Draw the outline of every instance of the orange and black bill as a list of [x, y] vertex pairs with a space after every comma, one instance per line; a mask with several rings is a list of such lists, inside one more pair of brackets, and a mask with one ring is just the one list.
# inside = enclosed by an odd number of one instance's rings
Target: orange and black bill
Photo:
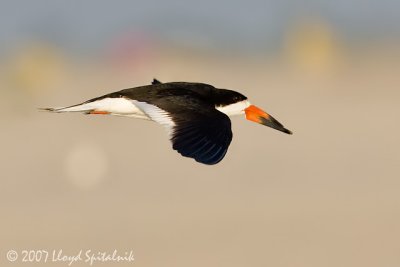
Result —
[[250, 120], [275, 129], [283, 132], [288, 134], [292, 134], [292, 132], [284, 127], [284, 126], [275, 119], [270, 115], [264, 111], [257, 107], [253, 105], [251, 105], [245, 109], [246, 119]]

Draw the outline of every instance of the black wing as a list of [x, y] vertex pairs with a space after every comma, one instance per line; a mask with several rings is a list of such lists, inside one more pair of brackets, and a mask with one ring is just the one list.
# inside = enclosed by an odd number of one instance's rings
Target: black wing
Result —
[[221, 161], [225, 155], [232, 139], [231, 123], [229, 117], [222, 113], [214, 109], [207, 117], [199, 116], [199, 114], [193, 114], [193, 119], [189, 121], [177, 121], [175, 126], [174, 126], [171, 140], [173, 144], [173, 149], [177, 150], [183, 156], [192, 158], [201, 163], [212, 165]]

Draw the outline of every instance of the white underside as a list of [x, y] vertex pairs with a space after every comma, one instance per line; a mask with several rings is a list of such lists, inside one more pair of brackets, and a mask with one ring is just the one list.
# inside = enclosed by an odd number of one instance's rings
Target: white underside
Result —
[[124, 98], [105, 98], [100, 100], [92, 102], [70, 107], [64, 108], [56, 108], [52, 111], [57, 112], [77, 112], [98, 111], [107, 112], [111, 115], [132, 117], [136, 118], [145, 119], [149, 120], [150, 118], [134, 103], [138, 101], [131, 100]]
[[[57, 112], [82, 112], [95, 110], [96, 111], [102, 111], [110, 113], [112, 115], [135, 117], [145, 119], [150, 119], [151, 116], [148, 115], [144, 109], [148, 109], [148, 106], [156, 107], [153, 105], [138, 101], [125, 98], [105, 98], [92, 102], [83, 104], [70, 107], [56, 108], [50, 110]], [[240, 102], [221, 107], [216, 107], [216, 109], [225, 114], [231, 116], [243, 114], [245, 109], [250, 106], [250, 102], [247, 100], [245, 100]]]

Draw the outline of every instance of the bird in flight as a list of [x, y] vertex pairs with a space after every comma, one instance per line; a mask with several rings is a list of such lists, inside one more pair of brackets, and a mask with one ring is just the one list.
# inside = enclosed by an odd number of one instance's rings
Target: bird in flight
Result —
[[195, 159], [198, 162], [209, 165], [217, 164], [224, 158], [232, 139], [231, 123], [229, 116], [244, 114], [248, 120], [270, 127], [288, 134], [293, 134], [270, 115], [261, 109], [251, 104], [245, 96], [235, 91], [224, 89], [219, 89], [205, 83], [175, 82], [163, 83], [154, 79], [151, 85], [142, 86], [126, 89], [91, 99], [80, 104], [58, 108], [45, 108], [41, 110], [59, 113], [66, 112], [81, 112], [87, 114], [97, 114], [123, 116], [155, 121], [165, 127], [169, 135], [174, 150], [176, 150], [183, 156]]

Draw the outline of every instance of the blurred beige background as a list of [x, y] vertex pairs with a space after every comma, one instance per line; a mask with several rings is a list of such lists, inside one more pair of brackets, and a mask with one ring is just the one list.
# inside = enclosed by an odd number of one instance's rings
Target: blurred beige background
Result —
[[[0, 187], [0, 266], [69, 266], [65, 263], [12, 263], [6, 260], [7, 250], [62, 249], [67, 255], [74, 255], [80, 250], [134, 252], [135, 261], [131, 263], [96, 263], [92, 266], [295, 266], [299, 267], [344, 266], [400, 266], [400, 127], [397, 122], [400, 111], [400, 57], [399, 4], [394, 1], [363, 1], [364, 12], [358, 12], [359, 1], [317, 1], [301, 5], [288, 1], [251, 1], [247, 3], [221, 2], [211, 7], [212, 1], [179, 3], [121, 1], [116, 4], [104, 1], [70, 2], [21, 1], [3, 1], [0, 19], [0, 37], [3, 45], [0, 51], [0, 116], [1, 120]], [[36, 111], [38, 107], [71, 105], [109, 92], [150, 83], [154, 77], [163, 81], [185, 81], [202, 82], [243, 92], [253, 102], [273, 115], [295, 134], [290, 136], [247, 121], [242, 117], [232, 118], [234, 138], [225, 160], [215, 166], [203, 166], [174, 152], [162, 127], [154, 123], [126, 118], [72, 114], [51, 114]], [[71, 266], [89, 266], [82, 261]]]

